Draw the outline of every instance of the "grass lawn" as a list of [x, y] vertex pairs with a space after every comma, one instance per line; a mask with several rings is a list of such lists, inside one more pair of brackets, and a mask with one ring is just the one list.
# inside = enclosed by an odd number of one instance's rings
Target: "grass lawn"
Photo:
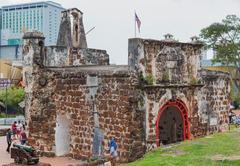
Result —
[[143, 159], [138, 160], [134, 162], [127, 164], [123, 166], [240, 166], [240, 127], [239, 129], [235, 129], [229, 132], [221, 133], [217, 133], [213, 135], [210, 135], [206, 137], [190, 141], [186, 141], [168, 148], [159, 148], [146, 154]]

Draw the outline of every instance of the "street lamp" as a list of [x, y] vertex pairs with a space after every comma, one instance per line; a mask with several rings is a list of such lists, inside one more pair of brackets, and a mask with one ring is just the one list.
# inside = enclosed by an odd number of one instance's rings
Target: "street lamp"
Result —
[[0, 79], [0, 87], [3, 88], [5, 87], [6, 92], [5, 99], [5, 108], [6, 118], [7, 116], [7, 112], [8, 114], [7, 107], [7, 89], [10, 84], [11, 84], [11, 80], [7, 79]]

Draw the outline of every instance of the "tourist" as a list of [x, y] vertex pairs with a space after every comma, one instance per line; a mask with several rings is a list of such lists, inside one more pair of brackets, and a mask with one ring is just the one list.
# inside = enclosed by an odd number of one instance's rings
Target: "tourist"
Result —
[[20, 137], [21, 145], [25, 145], [27, 141], [27, 136], [24, 130], [22, 130], [20, 134]]
[[19, 137], [22, 130], [22, 126], [23, 127], [20, 121], [20, 119], [17, 124], [17, 137]]
[[17, 133], [17, 122], [16, 121], [11, 125], [11, 128], [14, 138]]
[[7, 150], [5, 150], [9, 153], [12, 142], [12, 138], [11, 137], [12, 133], [10, 127], [7, 131], [6, 136], [8, 147], [7, 145]]
[[223, 120], [220, 120], [219, 123], [219, 128], [218, 132], [223, 132], [224, 130], [223, 124]]
[[231, 108], [228, 115], [229, 117], [229, 124], [232, 124], [233, 122], [233, 117], [237, 115], [232, 111], [232, 110]]
[[26, 130], [26, 122], [22, 121], [22, 126], [23, 130]]
[[117, 153], [117, 149], [118, 147], [116, 142], [114, 138], [112, 138], [109, 142], [110, 155], [112, 159], [112, 165], [115, 166], [116, 164]]

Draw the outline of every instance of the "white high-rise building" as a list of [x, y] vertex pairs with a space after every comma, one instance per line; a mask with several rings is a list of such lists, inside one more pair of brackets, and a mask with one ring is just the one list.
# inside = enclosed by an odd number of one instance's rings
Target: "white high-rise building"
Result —
[[22, 37], [24, 32], [28, 31], [37, 30], [44, 33], [44, 35], [46, 38], [46, 45], [54, 45], [56, 44], [59, 28], [61, 17], [61, 13], [64, 9], [60, 4], [50, 1], [45, 2], [27, 3], [14, 5], [4, 6], [2, 8], [2, 16], [1, 23], [2, 21], [1, 40], [1, 45], [18, 45], [22, 44]]

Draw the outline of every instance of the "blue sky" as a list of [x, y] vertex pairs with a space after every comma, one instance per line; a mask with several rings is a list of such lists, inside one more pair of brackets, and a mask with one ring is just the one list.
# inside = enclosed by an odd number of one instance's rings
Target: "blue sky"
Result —
[[[220, 22], [227, 14], [236, 14], [240, 17], [240, 0], [53, 0], [59, 3], [66, 8], [78, 7], [84, 14], [85, 32], [95, 26], [96, 28], [87, 36], [88, 46], [92, 48], [106, 49], [110, 56], [111, 63], [118, 64], [127, 64], [128, 49], [128, 38], [134, 37], [134, 11], [135, 9], [142, 23], [141, 32], [137, 37], [159, 39], [163, 39], [163, 35], [167, 33], [172, 33], [177, 40], [185, 42], [190, 41], [190, 37], [194, 35], [198, 35], [201, 29], [209, 25], [214, 22]], [[27, 2], [36, 2], [36, 0], [0, 0], [0, 5], [4, 5]]]

